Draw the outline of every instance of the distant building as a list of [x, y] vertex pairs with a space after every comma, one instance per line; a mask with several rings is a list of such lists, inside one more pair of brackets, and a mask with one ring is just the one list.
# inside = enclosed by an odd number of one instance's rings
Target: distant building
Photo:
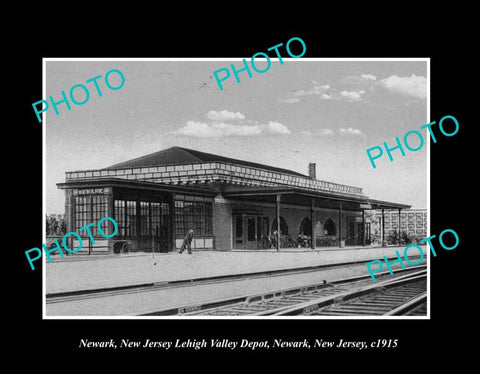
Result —
[[56, 219], [58, 221], [64, 219], [65, 215], [66, 214], [48, 214], [47, 217], [51, 217]]
[[[365, 217], [365, 211], [373, 209], [395, 210], [408, 209], [409, 205], [371, 199], [364, 195], [362, 188], [329, 182], [316, 179], [316, 164], [309, 164], [309, 176], [289, 170], [178, 147], [174, 147], [102, 169], [66, 172], [66, 181], [56, 185], [65, 191], [67, 231], [75, 231], [106, 216], [114, 218], [118, 224], [118, 232], [111, 240], [100, 237], [96, 226], [91, 228], [96, 244], [90, 243], [86, 230], [81, 231], [83, 247], [79, 253], [99, 254], [116, 253], [123, 250], [168, 252], [180, 247], [187, 229], [195, 229], [192, 245], [194, 249], [227, 250], [238, 249], [251, 250], [303, 246], [313, 248], [327, 246], [363, 245], [369, 243], [371, 228]], [[111, 232], [106, 220], [102, 231]], [[78, 248], [78, 243], [72, 242], [70, 248]]]
[[[400, 233], [406, 233], [411, 239], [416, 238], [420, 240], [427, 236], [427, 209], [406, 209], [401, 211], [399, 215], [398, 211], [385, 210], [383, 215], [384, 219], [384, 234], [385, 240], [398, 236], [399, 228], [399, 217], [400, 215]], [[383, 239], [381, 238], [382, 226], [382, 210], [375, 210], [370, 219], [372, 233], [376, 236], [379, 242]]]

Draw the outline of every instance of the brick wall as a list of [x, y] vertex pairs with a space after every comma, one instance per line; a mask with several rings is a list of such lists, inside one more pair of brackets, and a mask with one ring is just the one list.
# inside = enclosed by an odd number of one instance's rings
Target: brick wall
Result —
[[218, 197], [214, 200], [213, 207], [213, 232], [215, 239], [215, 250], [230, 250], [232, 247], [232, 209], [231, 205], [227, 201], [220, 197]]

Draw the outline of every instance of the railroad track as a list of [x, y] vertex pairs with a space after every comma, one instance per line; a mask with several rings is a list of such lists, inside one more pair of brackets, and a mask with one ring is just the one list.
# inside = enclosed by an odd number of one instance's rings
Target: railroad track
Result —
[[402, 270], [398, 270], [392, 275], [388, 272], [378, 274], [377, 283], [372, 283], [370, 276], [355, 277], [328, 283], [321, 283], [306, 287], [288, 289], [260, 295], [254, 295], [241, 299], [219, 301], [203, 305], [194, 305], [146, 314], [151, 315], [213, 316], [277, 316], [320, 315], [341, 316], [364, 315], [426, 315], [426, 265], [420, 265]]
[[322, 298], [309, 302], [297, 305], [274, 313], [274, 315], [311, 315], [334, 316], [383, 315], [387, 316], [404, 315], [409, 311], [409, 307], [413, 305], [423, 304], [426, 300], [426, 274], [388, 282], [382, 285], [371, 287], [366, 287], [347, 292], [331, 297]]
[[[89, 290], [83, 290], [50, 294], [46, 293], [46, 304], [62, 303], [72, 301], [96, 298], [107, 298], [111, 296], [138, 293], [159, 289], [173, 289], [181, 287], [190, 287], [193, 285], [212, 284], [229, 282], [233, 282], [244, 279], [250, 279], [299, 274], [314, 272], [325, 269], [339, 269], [355, 265], [363, 264], [362, 260], [358, 262], [353, 261], [335, 264], [321, 265], [282, 269], [250, 273], [226, 275], [188, 280], [182, 280], [167, 282], [158, 282], [128, 286], [123, 286]], [[411, 258], [416, 259], [416, 257]]]

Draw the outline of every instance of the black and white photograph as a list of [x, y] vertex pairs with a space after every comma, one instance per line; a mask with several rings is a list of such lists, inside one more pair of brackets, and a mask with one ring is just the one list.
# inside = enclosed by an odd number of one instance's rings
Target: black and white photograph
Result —
[[[365, 318], [428, 318], [428, 249], [424, 240], [428, 235], [428, 131], [419, 127], [429, 123], [429, 59], [361, 59], [267, 58], [247, 59], [44, 59], [46, 101], [34, 108], [43, 117], [45, 162], [44, 318], [53, 318]], [[440, 137], [439, 128], [431, 128]]]

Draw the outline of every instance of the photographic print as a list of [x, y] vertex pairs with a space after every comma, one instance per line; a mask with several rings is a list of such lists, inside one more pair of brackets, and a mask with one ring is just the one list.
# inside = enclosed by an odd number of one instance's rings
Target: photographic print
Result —
[[429, 58], [302, 58], [292, 41], [293, 58], [284, 52], [282, 59], [260, 55], [254, 58], [164, 58], [160, 59], [44, 58], [44, 97], [32, 107], [43, 128], [44, 154], [44, 244], [26, 256], [32, 269], [43, 260], [43, 317], [47, 319], [129, 318], [134, 319], [429, 319], [429, 248], [424, 238], [437, 233], [449, 247], [452, 233], [429, 232], [429, 148], [434, 137], [453, 136], [456, 118], [429, 118]]

